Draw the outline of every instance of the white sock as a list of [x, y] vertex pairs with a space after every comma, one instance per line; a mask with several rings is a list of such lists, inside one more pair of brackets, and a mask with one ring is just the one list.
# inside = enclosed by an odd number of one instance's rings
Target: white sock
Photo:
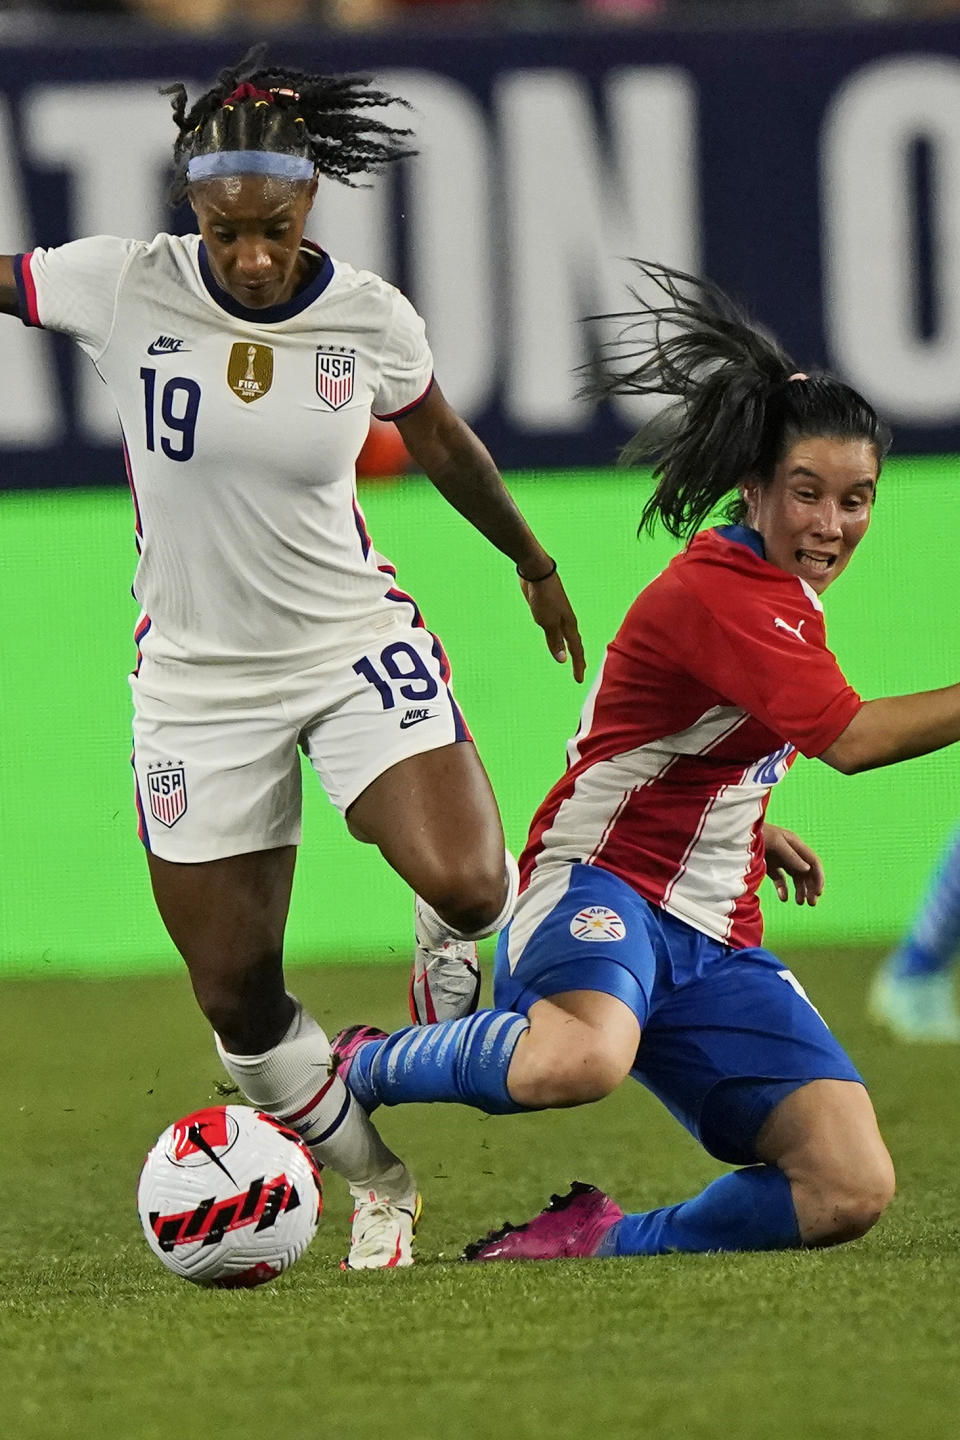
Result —
[[355, 1198], [367, 1199], [372, 1190], [378, 1199], [408, 1202], [416, 1187], [414, 1179], [401, 1160], [384, 1144], [370, 1119], [335, 1072], [331, 1074], [331, 1047], [325, 1032], [295, 1000], [296, 1012], [293, 1022], [277, 1046], [262, 1054], [242, 1056], [226, 1053], [218, 1036], [214, 1036], [220, 1059], [249, 1102], [296, 1130], [319, 1162], [345, 1177]]
[[488, 925], [476, 931], [465, 932], [448, 925], [427, 902], [420, 896], [421, 919], [427, 932], [426, 938], [430, 940], [432, 948], [440, 948], [447, 940], [477, 941], [498, 933], [510, 921], [516, 904], [519, 882], [518, 864], [511, 852], [505, 850], [505, 870], [507, 882], [507, 895], [503, 906], [497, 917]]

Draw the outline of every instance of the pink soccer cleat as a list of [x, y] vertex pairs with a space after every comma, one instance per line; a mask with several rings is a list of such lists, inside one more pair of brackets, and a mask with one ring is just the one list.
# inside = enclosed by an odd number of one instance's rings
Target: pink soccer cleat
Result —
[[507, 1224], [499, 1230], [490, 1232], [487, 1237], [467, 1245], [460, 1258], [467, 1261], [542, 1260], [593, 1256], [610, 1227], [623, 1217], [623, 1212], [612, 1199], [595, 1187], [581, 1182], [573, 1182], [570, 1191], [564, 1196], [553, 1195], [547, 1207], [529, 1222], [516, 1226]]
[[387, 1033], [376, 1027], [360, 1024], [356, 1024], [345, 1028], [335, 1034], [331, 1041], [331, 1054], [330, 1070], [341, 1078], [349, 1090], [349, 1072], [356, 1053], [365, 1044], [386, 1039]]

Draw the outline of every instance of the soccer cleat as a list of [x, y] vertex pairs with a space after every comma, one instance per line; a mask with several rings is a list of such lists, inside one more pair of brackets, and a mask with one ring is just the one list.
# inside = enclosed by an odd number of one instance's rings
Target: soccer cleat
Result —
[[[378, 1028], [361, 1024], [356, 1024], [345, 1028], [335, 1034], [331, 1041], [331, 1071], [339, 1075], [349, 1090], [349, 1075], [352, 1062], [358, 1050], [366, 1043], [387, 1039], [387, 1033]], [[378, 1107], [373, 1105], [367, 1114]]]
[[414, 1023], [422, 1025], [461, 1018], [475, 1012], [478, 1006], [481, 981], [476, 942], [456, 939], [440, 928], [432, 914], [418, 895], [415, 902], [415, 954], [409, 989], [410, 1014]]
[[379, 1028], [362, 1024], [357, 1024], [344, 1028], [335, 1034], [331, 1040], [332, 1066], [346, 1084], [351, 1064], [359, 1048], [367, 1043], [387, 1039], [387, 1033]]
[[907, 976], [896, 975], [889, 960], [880, 969], [872, 982], [868, 1002], [869, 1014], [874, 1021], [888, 1029], [896, 1039], [910, 1043], [960, 1044], [960, 1021], [955, 998], [953, 975], [949, 972]]
[[369, 1191], [366, 1199], [358, 1199], [352, 1218], [351, 1244], [349, 1254], [341, 1262], [340, 1270], [358, 1270], [410, 1267], [414, 1262], [412, 1252], [413, 1239], [422, 1210], [421, 1197], [417, 1192], [408, 1203], [402, 1204], [378, 1198], [375, 1191]]
[[564, 1196], [553, 1195], [547, 1207], [529, 1222], [516, 1226], [509, 1224], [466, 1246], [460, 1258], [465, 1261], [542, 1260], [593, 1256], [610, 1227], [623, 1217], [623, 1213], [613, 1200], [595, 1187], [581, 1182], [573, 1182], [570, 1191]]

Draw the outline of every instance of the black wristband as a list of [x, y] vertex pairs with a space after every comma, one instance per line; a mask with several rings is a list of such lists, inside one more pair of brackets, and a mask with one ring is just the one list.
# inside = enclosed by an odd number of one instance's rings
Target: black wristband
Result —
[[522, 574], [520, 566], [516, 566], [516, 572], [521, 579], [527, 583], [538, 583], [552, 577], [557, 571], [557, 561], [553, 559], [549, 570], [542, 575], [537, 577], [527, 577]]

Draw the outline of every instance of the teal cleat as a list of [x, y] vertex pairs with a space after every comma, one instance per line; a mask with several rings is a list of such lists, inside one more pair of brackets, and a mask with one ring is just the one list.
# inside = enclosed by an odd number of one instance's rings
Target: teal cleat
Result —
[[874, 1021], [888, 1030], [896, 1039], [909, 1043], [960, 1044], [960, 1015], [957, 1008], [952, 971], [906, 977], [895, 974], [893, 968], [897, 959], [895, 954], [883, 963], [873, 980], [868, 999], [868, 1013]]

